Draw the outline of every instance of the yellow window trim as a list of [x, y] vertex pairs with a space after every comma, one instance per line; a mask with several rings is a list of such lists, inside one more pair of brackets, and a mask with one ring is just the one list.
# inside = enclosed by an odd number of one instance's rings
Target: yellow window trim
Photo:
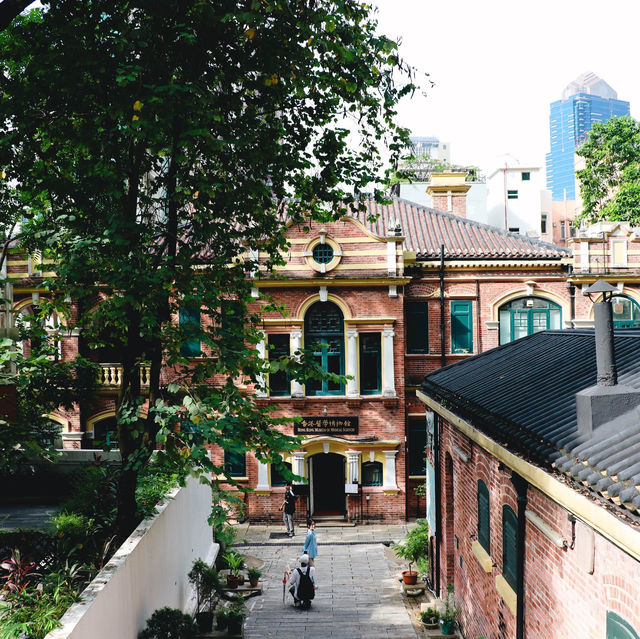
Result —
[[495, 581], [495, 586], [497, 591], [505, 602], [513, 614], [517, 616], [517, 596], [515, 592], [508, 583], [504, 577], [501, 574], [496, 576]]
[[476, 559], [480, 565], [487, 573], [491, 573], [493, 568], [493, 562], [491, 557], [482, 546], [479, 541], [475, 540], [472, 544], [472, 551]]

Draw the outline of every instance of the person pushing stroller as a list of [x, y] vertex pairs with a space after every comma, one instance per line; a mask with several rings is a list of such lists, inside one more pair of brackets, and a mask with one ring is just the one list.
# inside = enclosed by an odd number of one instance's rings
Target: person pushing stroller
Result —
[[309, 564], [309, 555], [303, 554], [299, 559], [300, 567], [297, 568], [290, 572], [287, 584], [287, 588], [294, 599], [294, 606], [299, 607], [304, 610], [310, 609], [311, 601], [315, 596], [315, 568]]

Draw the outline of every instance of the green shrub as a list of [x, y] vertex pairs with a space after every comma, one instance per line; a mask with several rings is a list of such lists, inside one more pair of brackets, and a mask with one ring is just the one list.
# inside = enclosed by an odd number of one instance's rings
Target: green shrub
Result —
[[81, 537], [85, 537], [91, 534], [94, 524], [94, 519], [85, 516], [79, 513], [69, 512], [60, 512], [52, 517], [51, 521], [55, 527], [57, 534], [76, 538]]
[[94, 520], [95, 524], [102, 528], [111, 529], [115, 521], [117, 488], [119, 475], [119, 469], [115, 465], [98, 462], [84, 467], [74, 475], [71, 495], [62, 505], [62, 511], [69, 513], [76, 513]]
[[151, 463], [142, 471], [138, 478], [138, 484], [136, 490], [136, 500], [138, 507], [138, 516], [142, 519], [147, 518], [155, 514], [157, 505], [166, 495], [169, 491], [177, 486], [180, 482], [180, 475], [159, 464]]
[[17, 639], [25, 633], [34, 639], [42, 639], [50, 632], [60, 626], [59, 620], [69, 607], [80, 599], [77, 586], [68, 574], [54, 573], [47, 576], [41, 583], [40, 587], [30, 587], [20, 594], [8, 595], [5, 599], [6, 606], [0, 617], [0, 639]]
[[147, 621], [147, 627], [139, 634], [139, 639], [192, 639], [198, 634], [197, 626], [193, 618], [189, 615], [183, 613], [179, 610], [165, 607], [155, 611]]

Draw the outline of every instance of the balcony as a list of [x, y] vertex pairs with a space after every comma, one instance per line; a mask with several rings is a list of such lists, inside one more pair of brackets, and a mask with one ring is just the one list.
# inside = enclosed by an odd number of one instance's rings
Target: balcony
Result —
[[[115, 389], [120, 388], [122, 376], [122, 365], [118, 363], [101, 363], [98, 384], [104, 388]], [[150, 365], [142, 365], [140, 369], [140, 385], [145, 388], [149, 386], [150, 372]]]

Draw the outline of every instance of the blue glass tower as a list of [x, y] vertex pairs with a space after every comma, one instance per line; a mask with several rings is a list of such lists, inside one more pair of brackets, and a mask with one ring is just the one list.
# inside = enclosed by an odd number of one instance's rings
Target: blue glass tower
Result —
[[574, 151], [585, 139], [595, 122], [604, 122], [613, 117], [625, 116], [630, 114], [629, 102], [617, 99], [617, 93], [605, 82], [593, 73], [588, 72], [583, 74], [565, 88], [562, 99], [552, 102], [550, 106], [550, 152], [546, 156], [546, 171], [547, 187], [552, 193], [552, 201], [576, 200], [576, 190], [574, 158]]

